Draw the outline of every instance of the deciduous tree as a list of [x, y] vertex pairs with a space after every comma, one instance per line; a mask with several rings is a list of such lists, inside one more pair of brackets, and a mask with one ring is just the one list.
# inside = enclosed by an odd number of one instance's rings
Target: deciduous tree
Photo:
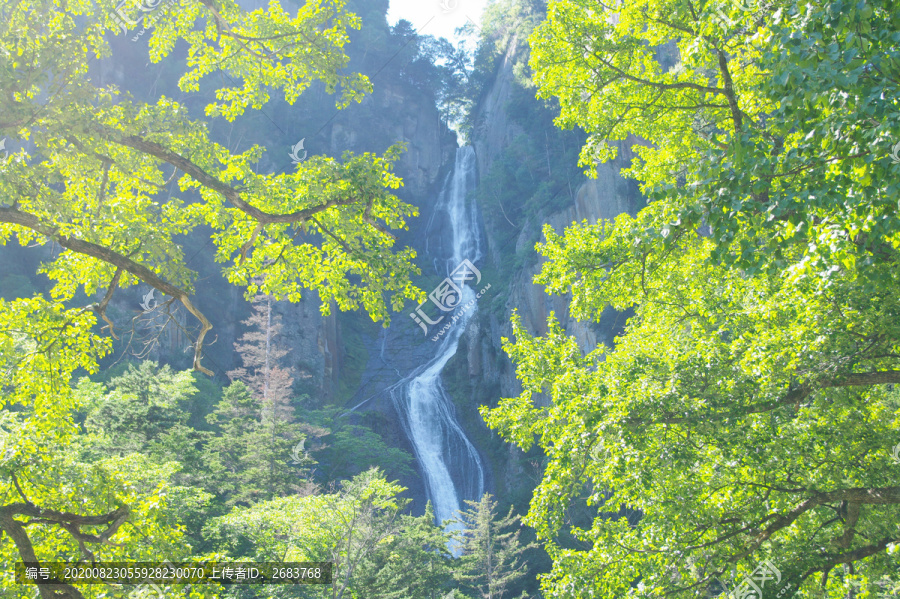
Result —
[[[413, 250], [396, 250], [390, 229], [403, 228], [415, 210], [391, 193], [402, 184], [391, 168], [401, 149], [395, 146], [382, 155], [311, 156], [289, 173], [258, 174], [256, 166], [265, 149], [255, 146], [235, 154], [209, 137], [207, 123], [190, 116], [187, 106], [162, 95], [145, 104], [112, 87], [99, 86], [90, 71], [93, 61], [111, 56], [109, 39], [138, 18], [139, 11], [109, 0], [98, 3], [83, 0], [0, 1], [0, 87], [3, 97], [0, 131], [6, 150], [0, 158], [0, 244], [52, 245], [60, 250], [41, 267], [53, 284], [50, 295], [0, 302], [0, 406], [16, 406], [36, 442], [21, 436], [19, 468], [39, 463], [38, 448], [70, 431], [76, 400], [70, 386], [73, 371], [95, 372], [117, 329], [105, 312], [116, 290], [146, 282], [193, 316], [194, 369], [210, 374], [202, 362], [205, 338], [214, 325], [195, 304], [194, 272], [178, 238], [196, 232], [201, 225], [212, 228], [210, 241], [229, 281], [247, 289], [248, 298], [260, 292], [296, 301], [306, 289], [317, 290], [326, 310], [334, 303], [340, 310], [363, 308], [375, 319], [385, 319], [408, 298], [425, 299], [411, 283]], [[259, 110], [274, 92], [290, 102], [317, 80], [331, 92], [340, 91], [339, 106], [359, 99], [371, 86], [364, 76], [343, 73], [348, 28], [359, 28], [359, 20], [345, 11], [342, 0], [309, 0], [293, 15], [274, 2], [264, 10], [246, 12], [233, 0], [172, 0], [141, 16], [152, 29], [148, 36], [151, 61], [171, 60], [177, 43], [186, 48], [186, 65], [178, 84], [185, 94], [206, 90], [216, 99], [200, 104], [207, 118], [235, 119], [250, 109]], [[7, 467], [0, 482], [6, 510], [31, 500], [39, 508], [63, 510], [64, 500], [32, 491], [27, 501], [14, 485], [26, 472]], [[127, 528], [164, 526], [157, 513], [127, 502], [144, 500], [123, 493], [129, 525], [110, 529], [110, 542], [118, 542]], [[71, 557], [77, 534], [62, 524], [54, 533], [67, 538], [57, 546], [54, 535], [35, 538], [39, 559]], [[78, 487], [86, 501], [65, 507], [78, 518], [101, 518], [119, 507], [103, 504], [95, 486]], [[17, 519], [25, 514], [18, 510], [5, 521], [25, 552], [24, 537], [39, 529]], [[250, 282], [264, 270], [262, 283]], [[94, 299], [80, 308], [83, 295]]]
[[253, 559], [277, 561], [329, 561], [334, 564], [331, 588], [322, 589], [318, 596], [334, 599], [362, 596], [372, 599], [402, 597], [422, 597], [447, 580], [447, 546], [448, 536], [433, 523], [433, 514], [416, 518], [402, 514], [409, 501], [398, 496], [405, 488], [386, 480], [380, 471], [372, 469], [340, 484], [340, 488], [326, 494], [284, 497], [235, 510], [228, 515], [217, 519], [208, 527], [208, 534], [225, 542], [231, 549]]
[[[560, 98], [559, 125], [581, 125], [592, 135], [581, 156], [586, 169], [616, 153], [606, 140], [634, 139], [639, 157], [626, 174], [638, 178], [651, 203], [635, 218], [623, 214], [613, 222], [573, 224], [562, 236], [547, 227], [539, 251], [548, 259], [536, 281], [553, 293], [571, 294], [573, 316], [594, 321], [608, 308], [634, 311], [614, 349], [601, 347], [586, 356], [554, 319], [545, 337], [533, 338], [516, 320], [508, 348], [525, 391], [483, 412], [491, 426], [525, 449], [538, 442], [549, 459], [526, 520], [546, 542], [555, 566], [543, 585], [551, 597], [700, 597], [728, 585], [740, 586], [767, 560], [778, 569], [763, 591], [805, 597], [846, 595], [854, 584], [873, 594], [884, 576], [896, 578], [900, 489], [891, 450], [900, 440], [900, 405], [894, 384], [900, 382], [900, 239], [898, 167], [889, 157], [900, 136], [898, 7], [893, 2], [732, 4], [635, 0], [610, 6], [579, 0], [552, 1], [548, 20], [531, 39], [539, 94]], [[568, 518], [575, 504], [597, 510], [593, 522], [575, 523]], [[538, 409], [531, 400], [546, 392], [552, 404]]]

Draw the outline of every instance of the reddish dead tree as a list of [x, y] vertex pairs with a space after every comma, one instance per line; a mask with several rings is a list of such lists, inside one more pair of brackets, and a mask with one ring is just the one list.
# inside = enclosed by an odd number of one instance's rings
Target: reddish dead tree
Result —
[[294, 410], [291, 401], [293, 379], [292, 369], [282, 366], [283, 360], [289, 352], [280, 344], [281, 316], [274, 313], [274, 300], [269, 296], [257, 295], [252, 302], [253, 314], [242, 323], [250, 328], [234, 346], [244, 365], [227, 373], [232, 380], [238, 379], [245, 383], [259, 402], [259, 422], [269, 433], [269, 469], [270, 481], [275, 481], [279, 455], [280, 437], [294, 433]]

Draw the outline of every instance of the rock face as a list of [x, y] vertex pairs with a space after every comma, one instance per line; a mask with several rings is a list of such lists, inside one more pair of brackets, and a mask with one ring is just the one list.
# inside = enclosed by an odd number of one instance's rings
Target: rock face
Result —
[[[410, 222], [410, 229], [424, 228], [440, 182], [452, 161], [457, 145], [456, 136], [441, 119], [433, 91], [426, 86], [416, 85], [399, 74], [405, 66], [395, 59], [362, 70], [372, 78], [374, 90], [361, 101], [339, 111], [334, 108], [335, 97], [324, 92], [324, 85], [314, 84], [292, 107], [276, 99], [261, 112], [246, 117], [252, 126], [226, 126], [217, 121], [210, 122], [210, 137], [234, 150], [244, 150], [253, 142], [269, 148], [258, 164], [259, 172], [275, 173], [292, 168], [287, 155], [289, 148], [303, 137], [307, 152], [339, 158], [344, 152], [381, 154], [392, 144], [401, 142], [407, 146], [394, 168], [405, 184], [393, 193], [418, 208], [423, 216]], [[342, 332], [343, 319], [335, 309], [327, 317], [321, 313], [319, 295], [310, 291], [297, 303], [277, 302], [274, 310], [282, 316], [282, 340], [289, 349], [286, 366], [294, 367], [297, 391], [308, 394], [320, 405], [334, 400], [347, 373], [347, 342]], [[245, 329], [241, 322], [250, 315], [249, 305], [239, 290], [225, 281], [213, 259], [213, 247], [198, 236], [200, 248], [190, 264], [198, 270], [198, 286], [195, 303], [214, 324], [203, 353], [208, 357], [203, 364], [227, 381], [227, 372], [240, 365], [232, 347]], [[138, 99], [163, 93], [187, 105], [198, 120], [205, 120], [194, 97], [182, 94], [174, 85], [179, 60], [184, 58], [176, 52], [160, 64], [148, 63], [148, 34], [133, 42], [128, 35], [112, 38], [113, 55], [96, 63], [91, 73], [98, 85], [112, 85], [131, 93]], [[155, 339], [150, 348], [137, 352], [123, 344], [119, 349], [128, 357], [149, 358], [181, 368], [190, 368], [190, 339], [182, 333], [182, 328], [193, 329], [193, 318], [174, 309], [172, 317], [180, 327]], [[140, 311], [141, 296], [150, 289], [143, 285], [126, 291], [114, 300], [110, 310], [127, 321]], [[370, 3], [362, 7], [373, 14], [363, 25], [383, 39], [388, 34], [384, 14], [388, 2], [380, 7]], [[141, 315], [136, 325], [137, 340], [133, 343], [140, 351], [142, 340], [151, 338], [164, 319]], [[361, 41], [345, 47], [352, 61], [360, 62], [370, 49]], [[415, 231], [398, 233], [397, 248], [415, 244]], [[245, 11], [265, 8], [258, 0], [240, 0]], [[143, 74], [139, 78], [131, 75], [136, 69]], [[295, 9], [300, 4], [287, 0]]]
[[[547, 215], [546, 221], [560, 235], [571, 223], [586, 221], [592, 224], [601, 219], [610, 220], [623, 213], [634, 214], [643, 206], [643, 199], [635, 182], [624, 179], [618, 174], [620, 169], [628, 165], [633, 157], [630, 142], [618, 142], [619, 151], [616, 159], [598, 167], [597, 179], [589, 179], [577, 188], [573, 205], [563, 210]], [[565, 326], [567, 331], [578, 339], [579, 344], [587, 353], [596, 348], [598, 342], [612, 343], [611, 331], [605, 331], [587, 323], [579, 322], [568, 316], [569, 297], [549, 296], [542, 287], [531, 282], [540, 269], [543, 260], [517, 273], [509, 292], [508, 311], [517, 310], [525, 326], [531, 333], [541, 335], [547, 332], [547, 319], [551, 312], [555, 313]], [[502, 387], [504, 392], [515, 393], [518, 387], [507, 379]], [[529, 241], [531, 232], [524, 227], [518, 243], [523, 245]], [[502, 334], [507, 335], [512, 331], [507, 330]]]
[[[618, 148], [617, 159], [597, 167], [597, 177], [586, 181], [577, 188], [573, 205], [563, 210], [548, 215], [546, 221], [560, 234], [572, 223], [585, 221], [592, 224], [600, 220], [612, 220], [621, 213], [635, 214], [645, 203], [634, 180], [626, 180], [619, 175], [620, 169], [628, 166], [633, 158], [631, 147], [633, 141], [617, 142]], [[599, 327], [580, 322], [568, 316], [568, 297], [550, 296], [541, 287], [531, 282], [541, 267], [542, 261], [520, 272], [510, 292], [509, 309], [517, 309], [529, 331], [536, 334], [546, 334], [548, 313], [554, 312], [566, 326], [566, 330], [577, 338], [581, 347], [588, 353], [597, 347], [598, 342], [604, 342], [610, 345], [617, 328], [613, 322], [613, 330], [605, 330], [602, 322]], [[525, 243], [524, 232], [519, 241]]]
[[[405, 201], [419, 207], [421, 214], [428, 214], [442, 168], [451, 160], [456, 147], [456, 137], [442, 121], [433, 96], [423, 91], [386, 84], [379, 86], [357, 106], [342, 111], [320, 135], [328, 140], [329, 146], [324, 153], [338, 158], [345, 152], [383, 152], [389, 143], [403, 142], [407, 148], [395, 166], [396, 173], [404, 180], [404, 186], [395, 193]], [[281, 302], [278, 309], [283, 312], [284, 334], [290, 348], [293, 365], [305, 377], [301, 388], [321, 401], [329, 401], [335, 398], [344, 371], [346, 342], [342, 335], [341, 319], [335, 309], [326, 317], [319, 310], [320, 300], [313, 294], [296, 304]], [[398, 249], [414, 242], [409, 234], [398, 237]], [[411, 222], [411, 228], [424, 226], [425, 216]]]
[[476, 152], [479, 173], [483, 174], [489, 172], [491, 165], [501, 151], [512, 143], [522, 129], [511, 122], [507, 114], [506, 105], [509, 101], [515, 81], [513, 70], [519, 44], [517, 38], [513, 37], [499, 64], [495, 78], [478, 110], [473, 142]]
[[457, 143], [455, 136], [441, 120], [433, 95], [407, 87], [400, 88], [392, 84], [375, 86], [374, 92], [363, 100], [362, 107], [369, 109], [365, 123], [355, 123], [354, 128], [337, 122], [332, 128], [332, 154], [338, 156], [345, 149], [358, 152], [374, 150], [354, 145], [356, 127], [376, 132], [377, 137], [405, 143], [406, 149], [395, 168], [404, 181], [404, 187], [400, 194], [406, 200], [421, 206], [430, 202], [426, 196], [434, 187], [442, 167], [452, 162]]
[[[531, 282], [542, 266], [539, 262], [521, 267], [512, 274], [507, 288], [500, 293], [506, 298], [501, 310], [482, 310], [482, 317], [471, 321], [466, 332], [465, 357], [450, 366], [461, 369], [470, 380], [472, 411], [476, 405], [495, 405], [500, 397], [517, 396], [521, 389], [512, 364], [502, 349], [502, 337], [512, 338], [510, 318], [515, 309], [529, 333], [540, 335], [546, 333], [548, 317], [552, 311], [571, 335], [575, 336], [585, 353], [595, 349], [599, 343], [611, 344], [624, 325], [625, 316], [609, 311], [596, 323], [578, 322], [569, 315], [569, 296], [549, 296], [542, 287]], [[548, 222], [558, 234], [575, 221], [594, 223], [601, 219], [610, 220], [623, 213], [636, 214], [646, 203], [635, 182], [621, 177], [619, 171], [629, 165], [634, 156], [632, 146], [637, 140], [629, 139], [618, 143], [617, 159], [598, 167], [598, 176], [573, 188], [569, 205], [561, 210], [541, 212], [522, 227], [515, 244], [515, 250], [501, 248], [497, 231], [489, 219], [484, 222], [490, 262], [500, 270], [511, 263], [508, 254], [512, 251], [519, 253], [537, 239], [542, 225]], [[478, 109], [473, 142], [477, 152], [480, 178], [488, 174], [496, 158], [523, 133], [521, 128], [507, 116], [506, 107], [516, 82], [513, 72], [520, 46], [514, 38], [498, 66], [495, 77]], [[498, 445], [492, 450], [493, 492], [500, 496], [515, 496], [525, 485], [533, 463], [521, 451], [511, 446]], [[660, 57], [670, 62], [674, 60], [668, 48], [660, 48]], [[477, 418], [470, 418], [469, 428], [485, 427]], [[537, 404], [548, 405], [547, 397], [535, 397]]]
[[[541, 215], [541, 222], [532, 222], [523, 227], [516, 243], [516, 250], [520, 251], [533, 240], [543, 223], [549, 223], [558, 234], [575, 221], [594, 223], [601, 219], [611, 220], [621, 213], [636, 214], [645, 203], [635, 182], [623, 178], [618, 172], [629, 165], [634, 156], [632, 149], [635, 138], [616, 143], [618, 150], [617, 159], [598, 166], [596, 178], [587, 180], [575, 189], [573, 202], [566, 209]], [[610, 343], [620, 323], [615, 319], [595, 325], [576, 321], [568, 316], [568, 298], [548, 295], [541, 286], [532, 283], [533, 278], [540, 270], [541, 262], [516, 271], [508, 290], [504, 319], [491, 318], [489, 330], [483, 331], [484, 342], [470, 345], [471, 352], [489, 348], [490, 353], [500, 355], [500, 337], [510, 336], [509, 316], [517, 310], [526, 328], [534, 334], [545, 334], [549, 313], [553, 311], [586, 351], [592, 351], [599, 342]], [[476, 134], [475, 146], [478, 152], [480, 173], [487, 173], [497, 155], [520, 134], [519, 127], [506, 118], [503, 107], [515, 83], [512, 67], [517, 46], [514, 39], [497, 72], [497, 76], [486, 96], [478, 122], [482, 124]], [[519, 387], [512, 370], [507, 367], [487, 367], [480, 373], [485, 379], [499, 381], [503, 396], [517, 395]], [[503, 262], [489, 221], [486, 230], [491, 259], [499, 266]], [[490, 364], [499, 362], [471, 356], [468, 362]]]
[[[574, 200], [569, 207], [559, 211], [541, 214], [540, 222], [530, 222], [523, 226], [515, 245], [517, 253], [533, 242], [543, 223], [549, 223], [558, 234], [572, 223], [584, 221], [593, 223], [600, 219], [612, 220], [621, 213], [635, 214], [645, 203], [635, 182], [621, 177], [619, 171], [629, 165], [634, 156], [632, 149], [635, 138], [620, 142], [614, 142], [618, 147], [617, 159], [597, 167], [597, 178], [587, 180], [574, 190]], [[554, 311], [587, 352], [593, 350], [599, 342], [611, 342], [618, 325], [613, 321], [606, 331], [568, 317], [568, 298], [545, 294], [543, 288], [530, 282], [540, 269], [540, 263], [516, 271], [510, 286], [503, 320], [491, 318], [489, 330], [482, 324], [483, 343], [470, 343], [470, 353], [486, 346], [501, 359], [493, 360], [471, 356], [468, 363], [504, 363], [499, 338], [512, 334], [508, 320], [513, 310], [517, 310], [528, 330], [535, 334], [546, 333], [549, 313]], [[513, 36], [497, 68], [495, 77], [478, 109], [473, 144], [476, 149], [480, 177], [489, 172], [494, 161], [522, 132], [521, 128], [508, 117], [506, 108], [515, 85], [514, 66], [520, 58], [521, 43]], [[518, 394], [519, 387], [508, 362], [505, 367], [486, 367], [480, 374], [487, 379], [500, 383], [503, 397]], [[505, 262], [489, 220], [485, 229], [491, 259], [498, 268]], [[659, 47], [658, 58], [668, 68], [677, 61], [677, 50], [667, 45]]]

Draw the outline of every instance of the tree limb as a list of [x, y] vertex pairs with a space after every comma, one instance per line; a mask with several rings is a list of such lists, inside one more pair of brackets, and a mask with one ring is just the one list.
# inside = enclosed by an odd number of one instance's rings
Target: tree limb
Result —
[[[25, 528], [28, 523], [17, 520], [15, 516], [27, 516], [35, 519], [31, 523], [39, 522], [58, 524], [76, 538], [84, 551], [84, 542], [108, 543], [110, 539], [130, 515], [130, 508], [124, 505], [109, 513], [95, 516], [84, 516], [77, 514], [41, 508], [31, 503], [15, 503], [0, 507], [0, 528], [11, 537], [23, 562], [40, 563]], [[52, 584], [37, 584], [41, 599], [85, 599], [77, 588], [69, 584], [53, 581]], [[80, 532], [80, 526], [98, 526], [107, 525], [106, 529], [97, 536]]]
[[196, 342], [193, 365], [195, 369], [211, 376], [213, 372], [201, 365], [201, 353], [204, 337], [212, 327], [208, 319], [193, 305], [187, 292], [166, 281], [149, 268], [109, 248], [71, 236], [62, 235], [56, 227], [41, 223], [37, 217], [10, 207], [0, 207], [0, 222], [15, 224], [25, 227], [54, 240], [66, 249], [96, 258], [132, 274], [165, 294], [178, 299], [186, 309], [200, 321], [201, 329]]
[[189, 159], [169, 150], [160, 144], [146, 140], [137, 136], [126, 136], [118, 141], [124, 145], [159, 158], [186, 173], [208, 188], [219, 193], [240, 210], [262, 224], [279, 223], [293, 223], [305, 221], [311, 217], [332, 207], [355, 204], [359, 202], [358, 198], [353, 197], [330, 201], [320, 205], [307, 208], [289, 214], [274, 214], [265, 212], [253, 206], [243, 199], [237, 190], [209, 174]]

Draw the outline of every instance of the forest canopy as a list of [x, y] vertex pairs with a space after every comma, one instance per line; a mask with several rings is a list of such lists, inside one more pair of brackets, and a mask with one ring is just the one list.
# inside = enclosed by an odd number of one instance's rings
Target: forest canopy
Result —
[[614, 5], [578, 0], [551, 1], [548, 18], [531, 36], [533, 79], [540, 97], [559, 100], [559, 127], [581, 126], [589, 135], [580, 163], [591, 175], [595, 164], [615, 158], [617, 146], [606, 141], [633, 139], [637, 156], [626, 174], [639, 182], [650, 203], [637, 216], [621, 215], [613, 222], [575, 223], [560, 235], [548, 226], [538, 251], [547, 259], [535, 281], [557, 295], [571, 293], [573, 316], [590, 322], [611, 308], [631, 315], [614, 348], [602, 347], [586, 356], [553, 318], [546, 336], [532, 337], [517, 319], [507, 346], [524, 392], [482, 412], [492, 427], [525, 450], [537, 443], [549, 460], [525, 521], [537, 529], [555, 564], [542, 586], [547, 597], [703, 597], [727, 592], [806, 597], [871, 596], [897, 585], [900, 541], [900, 465], [890, 450], [900, 442], [900, 295], [900, 165], [892, 148], [900, 137], [900, 8], [895, 2], [778, 2], [742, 4], [685, 1], [629, 0]]
[[[497, 0], [488, 4], [475, 53], [417, 34], [406, 20], [387, 25], [387, 0], [311, 0], [246, 10], [235, 0], [149, 0], [140, 5], [106, 0], [0, 0], [0, 250], [25, 246], [42, 264], [0, 292], [0, 561], [325, 560], [335, 567], [330, 586], [225, 590], [213, 586], [166, 586], [166, 597], [525, 598], [538, 571], [543, 597], [803, 598], [900, 596], [900, 42], [900, 5], [894, 0], [705, 0]], [[510, 496], [466, 501], [457, 521], [444, 528], [427, 500], [415, 516], [403, 481], [416, 480], [414, 455], [381, 435], [403, 427], [384, 415], [312, 399], [304, 390], [305, 365], [290, 355], [277, 303], [313, 300], [323, 311], [356, 311], [387, 326], [407, 300], [425, 300], [406, 229], [418, 214], [396, 170], [405, 146], [392, 138], [376, 152], [307, 155], [301, 140], [273, 160], [265, 120], [314, 94], [326, 100], [289, 114], [310, 122], [359, 103], [363, 149], [431, 119], [437, 137], [414, 150], [416, 175], [446, 180], [446, 121], [455, 122], [489, 167], [472, 193], [489, 230], [483, 273], [503, 289], [447, 356], [447, 411], [468, 406], [494, 479]], [[158, 316], [187, 339], [192, 372], [148, 360], [110, 366], [114, 345], [124, 333], [113, 315], [116, 300], [140, 285], [153, 289]], [[541, 224], [582, 210], [579, 168], [590, 178], [624, 152], [635, 155], [612, 183], [644, 209], [543, 231], [536, 256], [529, 250]], [[250, 318], [233, 317], [235, 368], [212, 375], [209, 348], [221, 323], [203, 307], [212, 268], [243, 293]], [[104, 68], [128, 39], [140, 39], [159, 76], [138, 94], [104, 81]], [[535, 271], [534, 282], [563, 299], [566, 315], [514, 314], [504, 346], [518, 381], [497, 348], [506, 317]], [[25, 589], [12, 582], [10, 566], [0, 578], [3, 596], [82, 599], [96, 589], [78, 583]], [[348, 325], [345, 357], [361, 380], [371, 339]], [[596, 334], [612, 314], [627, 324], [589, 352], [567, 324]], [[415, 102], [392, 102], [412, 88], [435, 107], [414, 115]], [[381, 380], [403, 375], [385, 359], [386, 335], [380, 338]], [[375, 78], [387, 65], [385, 103], [371, 101]], [[523, 519], [511, 503], [527, 492], [532, 503]], [[332, 128], [332, 150], [357, 132]], [[132, 589], [107, 586], [102, 596], [125, 598]], [[219, 135], [235, 123], [256, 137]], [[403, 345], [409, 363], [426, 354]], [[335, 351], [322, 336], [315, 351]], [[364, 46], [350, 59], [351, 38]]]
[[[161, 293], [160, 312], [182, 310], [193, 319], [187, 326], [195, 371], [212, 374], [202, 363], [205, 338], [214, 325], [197, 306], [197, 272], [188, 263], [183, 239], [192, 232], [206, 234], [227, 279], [253, 297], [256, 293], [296, 301], [306, 290], [318, 292], [323, 310], [363, 308], [373, 319], [388, 322], [391, 310], [423, 294], [410, 282], [415, 251], [395, 248], [394, 230], [402, 229], [417, 210], [392, 194], [403, 183], [392, 168], [403, 147], [395, 145], [382, 155], [311, 156], [286, 172], [260, 174], [257, 164], [266, 150], [258, 144], [238, 153], [210, 139], [208, 120], [218, 118], [230, 121], [261, 108], [276, 93], [290, 103], [315, 83], [336, 96], [338, 109], [360, 100], [372, 87], [366, 76], [346, 72], [349, 32], [361, 25], [340, 0], [312, 0], [291, 14], [274, 2], [266, 10], [244, 11], [232, 0], [211, 2], [187, 0], [137, 6], [69, 0], [0, 2], [0, 88], [3, 92], [0, 132], [5, 148], [0, 163], [0, 243], [55, 247], [39, 270], [51, 280], [50, 293], [0, 300], [0, 399], [4, 451], [0, 468], [4, 505], [0, 510], [4, 563], [69, 557], [141, 560], [177, 559], [189, 555], [184, 525], [213, 495], [185, 484], [226, 492], [178, 474], [202, 446], [203, 431], [188, 426], [183, 402], [196, 391], [186, 372], [138, 394], [73, 383], [73, 374], [96, 373], [118, 332], [105, 312], [116, 292], [142, 283]], [[110, 57], [116, 37], [141, 20], [148, 32], [150, 61], [181, 65], [177, 87], [190, 98], [190, 106], [160, 94], [147, 101], [98, 80], [99, 61]], [[249, 419], [234, 434], [252, 450], [266, 424]], [[41, 597], [82, 597], [76, 586], [62, 585], [56, 588], [40, 587]], [[230, 405], [258, 409], [246, 391], [234, 388]], [[270, 472], [261, 496], [280, 486], [272, 462], [258, 469]], [[205, 447], [216, 456], [216, 442]]]

